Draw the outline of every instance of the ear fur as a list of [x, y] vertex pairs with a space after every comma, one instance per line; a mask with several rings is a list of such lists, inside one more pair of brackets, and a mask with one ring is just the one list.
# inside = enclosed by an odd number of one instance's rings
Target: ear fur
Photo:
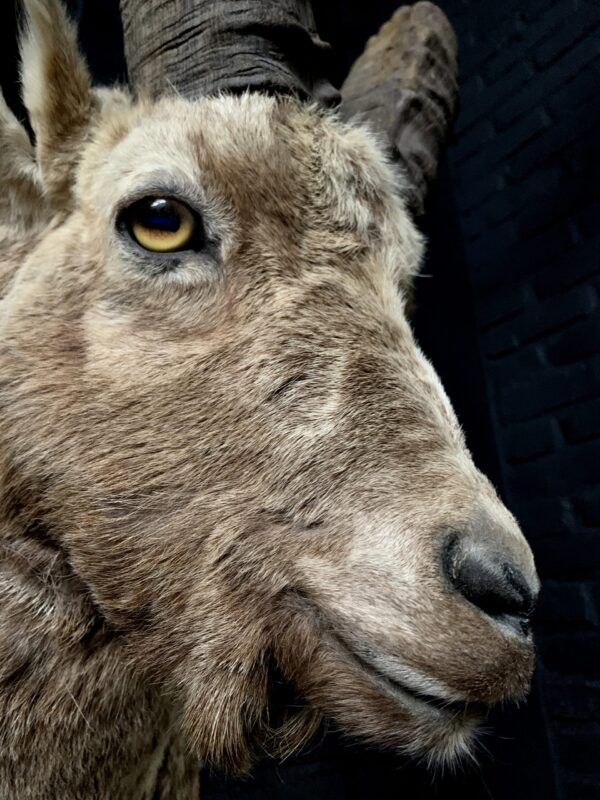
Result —
[[0, 225], [6, 225], [10, 233], [18, 235], [35, 228], [37, 224], [46, 222], [49, 217], [49, 212], [43, 191], [39, 169], [35, 160], [34, 151], [27, 133], [8, 106], [0, 92]]
[[54, 207], [68, 209], [71, 201], [71, 188], [83, 141], [88, 133], [97, 102], [91, 86], [91, 78], [85, 62], [78, 49], [76, 29], [70, 21], [61, 0], [23, 0], [26, 16], [26, 26], [21, 42], [22, 76], [22, 94], [36, 139], [36, 154], [45, 190]]

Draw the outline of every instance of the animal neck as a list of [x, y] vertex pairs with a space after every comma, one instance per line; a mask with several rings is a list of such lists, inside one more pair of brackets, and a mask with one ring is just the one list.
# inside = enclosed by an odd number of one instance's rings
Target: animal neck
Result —
[[[0, 750], [17, 754], [15, 760], [0, 760], [0, 796], [7, 796], [5, 789], [23, 786], [29, 797], [46, 797], [48, 786], [55, 786], [55, 778], [41, 769], [31, 770], [31, 742], [35, 740], [39, 763], [56, 772], [56, 791], [52, 800], [71, 800], [93, 796], [103, 800], [125, 797], [131, 799], [197, 796], [198, 761], [188, 753], [178, 725], [178, 714], [157, 688], [148, 684], [129, 663], [120, 633], [110, 629], [86, 588], [71, 568], [67, 555], [39, 520], [22, 525], [14, 515], [0, 523], [0, 601], [2, 633], [0, 640], [0, 716], [5, 723], [0, 738]], [[22, 697], [37, 697], [23, 725]]]

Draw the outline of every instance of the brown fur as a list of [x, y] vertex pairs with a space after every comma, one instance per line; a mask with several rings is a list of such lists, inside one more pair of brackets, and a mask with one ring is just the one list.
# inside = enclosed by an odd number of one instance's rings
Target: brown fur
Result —
[[[0, 172], [12, 199], [4, 215], [0, 272], [0, 796], [31, 800], [183, 798], [195, 793], [196, 759], [240, 769], [259, 748], [288, 752], [309, 736], [325, 713], [345, 729], [381, 746], [443, 760], [466, 752], [478, 720], [476, 713], [444, 711], [422, 703], [376, 674], [385, 672], [443, 699], [490, 703], [525, 692], [532, 666], [532, 643], [507, 634], [450, 588], [442, 575], [440, 549], [448, 530], [489, 537], [535, 581], [532, 557], [516, 524], [471, 460], [444, 390], [414, 341], [402, 306], [421, 258], [421, 241], [396, 191], [402, 179], [389, 168], [368, 132], [292, 100], [252, 96], [145, 102], [118, 92], [94, 92], [56, 0], [28, 0], [31, 30], [24, 51], [24, 95], [37, 136], [36, 161], [26, 150], [26, 190], [13, 189], [10, 161], [0, 154]], [[164, 270], [114, 229], [117, 211], [135, 198], [158, 192], [179, 196], [201, 212], [213, 246], [205, 254], [183, 254], [177, 270]], [[1, 131], [16, 123], [2, 111]], [[65, 92], [65, 73], [76, 76]]]

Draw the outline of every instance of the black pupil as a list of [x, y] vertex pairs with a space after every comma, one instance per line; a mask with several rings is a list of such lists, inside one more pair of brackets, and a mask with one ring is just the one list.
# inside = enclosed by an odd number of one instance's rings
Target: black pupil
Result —
[[137, 215], [139, 224], [148, 229], [153, 229], [170, 233], [174, 233], [179, 230], [181, 223], [181, 218], [179, 213], [173, 203], [167, 199], [155, 199], [148, 203], [147, 201], [139, 207]]

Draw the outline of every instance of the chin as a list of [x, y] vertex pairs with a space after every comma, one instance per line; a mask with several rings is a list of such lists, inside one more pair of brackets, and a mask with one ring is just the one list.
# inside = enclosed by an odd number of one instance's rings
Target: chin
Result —
[[474, 761], [479, 735], [490, 709], [499, 702], [520, 699], [526, 694], [533, 666], [532, 642], [504, 636], [504, 658], [493, 661], [494, 670], [468, 674], [462, 690], [449, 688], [432, 670], [421, 671], [404, 663], [407, 659], [382, 655], [378, 649], [360, 643], [361, 637], [342, 638], [343, 627], [325, 623], [322, 614], [311, 613], [306, 603], [296, 602], [297, 612], [282, 615], [278, 626], [252, 654], [248, 663], [228, 662], [226, 668], [193, 671], [194, 681], [189, 681], [190, 672], [181, 682], [188, 684], [187, 727], [190, 742], [197, 747], [201, 761], [230, 772], [247, 771], [262, 752], [283, 758], [302, 748], [316, 732], [323, 718], [330, 720], [339, 731], [376, 749], [389, 751], [425, 764], [432, 772], [451, 770], [464, 761]]
[[424, 762], [433, 771], [449, 769], [466, 760], [474, 760], [477, 738], [489, 709], [486, 704], [462, 701], [416, 689], [414, 685], [391, 678], [352, 654], [336, 642], [329, 641], [321, 649], [303, 689], [310, 703], [320, 708], [326, 716], [332, 719], [341, 731], [375, 748], [394, 752]]

